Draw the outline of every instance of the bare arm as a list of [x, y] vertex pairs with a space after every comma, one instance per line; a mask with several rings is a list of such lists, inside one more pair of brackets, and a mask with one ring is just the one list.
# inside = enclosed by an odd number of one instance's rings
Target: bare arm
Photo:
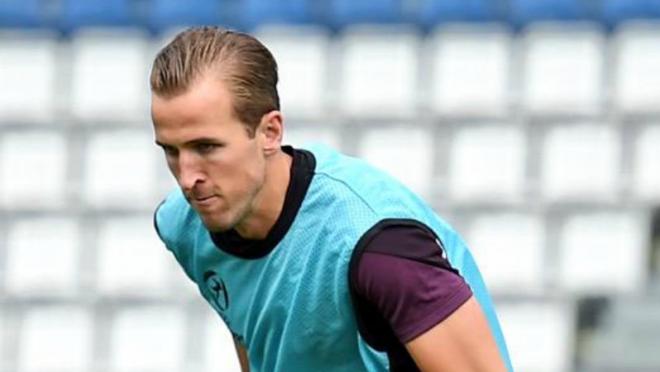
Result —
[[438, 372], [442, 371], [461, 372], [505, 372], [506, 368], [481, 308], [476, 298], [472, 297], [451, 315], [443, 321], [406, 344], [406, 347], [420, 369], [425, 372]]
[[234, 338], [234, 343], [238, 357], [242, 372], [248, 372], [250, 371], [248, 358], [247, 351], [244, 346], [235, 339]]

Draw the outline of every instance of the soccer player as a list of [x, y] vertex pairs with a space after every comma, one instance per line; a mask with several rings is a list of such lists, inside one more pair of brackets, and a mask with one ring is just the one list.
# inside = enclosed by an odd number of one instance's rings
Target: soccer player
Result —
[[282, 146], [283, 122], [276, 85], [278, 80], [276, 63], [270, 52], [252, 36], [213, 27], [195, 27], [182, 32], [158, 53], [151, 70], [152, 114], [156, 142], [164, 151], [166, 161], [179, 186], [156, 208], [155, 223], [159, 236], [233, 334], [243, 371], [512, 371], [506, 347], [490, 298], [471, 255], [458, 235], [418, 197], [395, 180], [363, 162], [320, 145], [304, 149]]

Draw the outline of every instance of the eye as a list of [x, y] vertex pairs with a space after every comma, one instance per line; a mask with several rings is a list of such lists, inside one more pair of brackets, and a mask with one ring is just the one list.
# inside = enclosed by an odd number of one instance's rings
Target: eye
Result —
[[195, 145], [195, 150], [200, 154], [207, 154], [213, 151], [219, 147], [219, 145], [211, 143], [199, 143]]
[[176, 157], [178, 154], [178, 150], [175, 148], [171, 146], [162, 146], [162, 148], [167, 157]]

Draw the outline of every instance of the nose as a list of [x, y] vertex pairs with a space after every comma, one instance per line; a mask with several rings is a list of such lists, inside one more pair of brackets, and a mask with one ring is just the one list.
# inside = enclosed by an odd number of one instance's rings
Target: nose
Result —
[[189, 192], [194, 188], [196, 184], [204, 181], [204, 174], [198, 160], [195, 155], [182, 151], [179, 155], [178, 164], [179, 172], [178, 181], [182, 190]]

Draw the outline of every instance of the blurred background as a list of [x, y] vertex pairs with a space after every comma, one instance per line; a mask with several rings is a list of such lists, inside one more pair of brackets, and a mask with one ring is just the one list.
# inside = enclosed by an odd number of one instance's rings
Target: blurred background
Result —
[[109, 371], [236, 371], [237, 363], [228, 333], [155, 236], [152, 226], [152, 210], [174, 184], [153, 141], [149, 113], [148, 71], [155, 53], [185, 24], [219, 24], [254, 33], [271, 49], [280, 65], [280, 90], [286, 126], [285, 142], [300, 145], [310, 140], [323, 141], [384, 168], [425, 197], [468, 241], [493, 294], [517, 372], [660, 371], [660, 116], [660, 0], [0, 0], [0, 371]]

